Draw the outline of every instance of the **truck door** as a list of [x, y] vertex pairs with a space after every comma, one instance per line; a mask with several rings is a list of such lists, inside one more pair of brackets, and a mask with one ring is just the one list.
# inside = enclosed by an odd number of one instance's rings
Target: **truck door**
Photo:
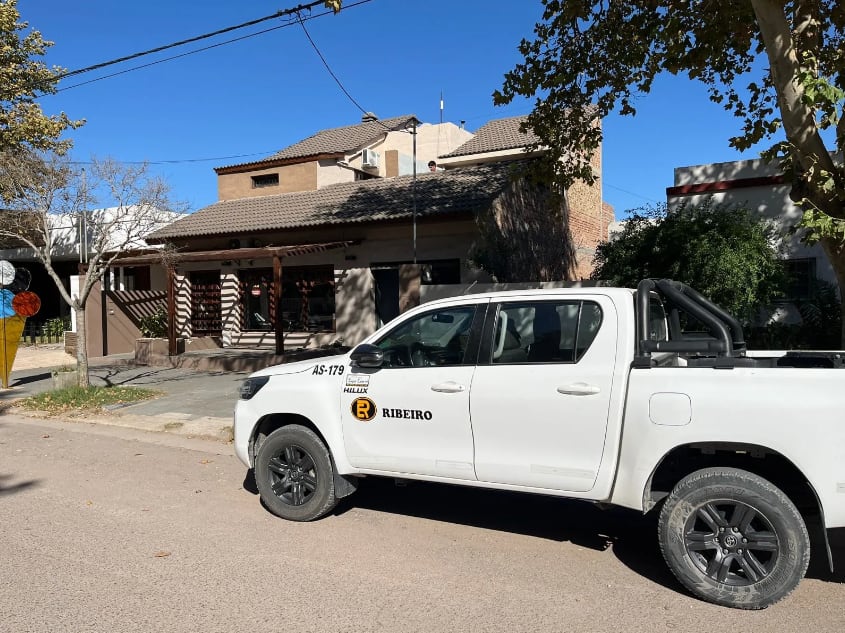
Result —
[[579, 492], [592, 490], [602, 460], [609, 410], [617, 345], [616, 314], [612, 301], [608, 297], [592, 295], [579, 298], [568, 294], [565, 298], [504, 302], [491, 306], [472, 387], [470, 406], [475, 448], [475, 471], [479, 481]]
[[344, 440], [349, 461], [355, 467], [397, 473], [428, 475], [474, 480], [472, 435], [469, 417], [469, 396], [486, 304], [477, 300], [464, 305], [438, 308], [399, 322], [374, 342], [384, 350], [384, 364], [378, 369], [348, 368], [341, 396], [341, 416]]

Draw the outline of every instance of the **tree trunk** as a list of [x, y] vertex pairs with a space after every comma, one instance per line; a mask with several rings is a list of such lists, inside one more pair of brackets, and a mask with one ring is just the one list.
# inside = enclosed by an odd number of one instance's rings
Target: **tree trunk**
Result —
[[840, 238], [835, 238], [825, 237], [819, 241], [834, 271], [837, 281], [840, 298], [841, 329], [840, 334], [840, 349], [845, 349], [845, 242]]
[[73, 308], [76, 314], [77, 334], [77, 362], [78, 386], [84, 388], [89, 387], [89, 369], [87, 349], [87, 329], [85, 317], [85, 306], [75, 306]]

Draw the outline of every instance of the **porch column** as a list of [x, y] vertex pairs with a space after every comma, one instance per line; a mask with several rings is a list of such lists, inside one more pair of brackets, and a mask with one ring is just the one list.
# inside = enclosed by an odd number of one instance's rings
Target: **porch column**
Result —
[[176, 283], [175, 266], [167, 266], [167, 302], [168, 336], [168, 354], [171, 356], [176, 356], [178, 352], [176, 337], [176, 304], [175, 300], [176, 288]]
[[284, 352], [284, 334], [281, 310], [281, 297], [282, 273], [281, 258], [277, 251], [273, 255], [273, 304], [275, 307], [275, 317], [274, 321], [275, 335], [275, 353], [281, 356]]

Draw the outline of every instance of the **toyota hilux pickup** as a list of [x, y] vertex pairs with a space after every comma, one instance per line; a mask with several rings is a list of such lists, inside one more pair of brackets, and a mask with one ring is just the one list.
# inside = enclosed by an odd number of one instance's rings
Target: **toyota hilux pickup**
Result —
[[634, 289], [598, 287], [503, 292], [461, 296], [425, 303], [401, 315], [345, 354], [273, 366], [254, 373], [243, 383], [235, 409], [234, 451], [253, 473], [263, 503], [275, 515], [298, 522], [318, 519], [355, 490], [362, 476], [385, 476], [573, 498], [658, 513], [658, 540], [667, 564], [682, 585], [698, 598], [729, 607], [761, 609], [781, 599], [796, 587], [808, 568], [811, 544], [832, 565], [827, 531], [845, 526], [845, 376], [842, 352], [748, 351], [740, 323], [724, 310], [681, 282], [648, 279]]

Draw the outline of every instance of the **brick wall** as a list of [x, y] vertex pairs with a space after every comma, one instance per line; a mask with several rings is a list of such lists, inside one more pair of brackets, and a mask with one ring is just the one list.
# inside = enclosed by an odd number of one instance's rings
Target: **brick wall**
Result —
[[593, 260], [596, 246], [607, 239], [609, 223], [614, 219], [613, 208], [602, 201], [601, 186], [601, 147], [599, 147], [591, 160], [593, 171], [599, 178], [592, 186], [579, 181], [572, 185], [567, 193], [570, 212], [569, 223], [576, 255], [575, 279], [586, 279], [590, 277], [593, 267]]

